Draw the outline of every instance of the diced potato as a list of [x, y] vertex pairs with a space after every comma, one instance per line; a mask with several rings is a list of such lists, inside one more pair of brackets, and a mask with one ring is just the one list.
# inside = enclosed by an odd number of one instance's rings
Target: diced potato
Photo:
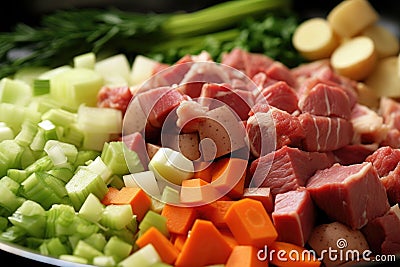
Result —
[[375, 9], [371, 6], [368, 0], [345, 0], [340, 3], [331, 10], [327, 17], [328, 21], [336, 33], [343, 37], [352, 37], [358, 34], [367, 27], [375, 23], [379, 18], [379, 16]]
[[366, 106], [372, 109], [377, 109], [379, 106], [380, 99], [372, 89], [368, 87], [365, 83], [360, 82], [358, 83], [357, 83], [358, 103]]
[[[364, 251], [369, 249], [368, 243], [362, 233], [358, 230], [354, 230], [347, 226], [341, 223], [337, 222], [333, 222], [328, 224], [323, 224], [316, 226], [312, 232], [308, 242], [312, 249], [315, 250], [318, 255], [321, 255], [324, 250], [325, 252], [323, 261], [326, 267], [335, 266], [345, 262], [346, 258], [344, 256], [341, 261], [339, 257], [340, 253], [343, 255], [347, 255], [350, 257], [355, 254], [350, 253], [346, 253], [346, 251], [358, 251], [361, 258]], [[331, 258], [327, 252], [329, 250], [337, 250], [337, 254], [332, 254], [337, 256], [339, 258], [335, 261]], [[349, 258], [348, 260], [353, 260]]]
[[321, 18], [312, 18], [301, 23], [296, 30], [293, 36], [293, 44], [296, 49], [306, 58], [310, 60], [316, 60], [330, 57], [335, 48], [339, 45], [339, 41], [337, 35], [333, 31], [329, 23], [325, 19]]
[[397, 55], [391, 57], [383, 58], [378, 61], [376, 67], [373, 71], [368, 77], [365, 81], [365, 84], [370, 88], [380, 97], [386, 96], [387, 97], [400, 97], [400, 85], [399, 64]]
[[355, 37], [345, 42], [338, 47], [333, 53], [331, 57], [331, 63], [333, 67], [338, 73], [351, 79], [360, 81], [364, 79], [371, 73], [375, 66], [377, 60], [377, 56], [375, 48], [373, 41], [369, 37], [363, 36], [358, 36], [360, 37]]
[[375, 24], [370, 26], [363, 31], [362, 35], [366, 36], [372, 39], [375, 45], [375, 46], [379, 58], [398, 55], [400, 47], [399, 46], [399, 41], [395, 35], [392, 32], [382, 25]]
[[147, 57], [141, 55], [137, 55], [132, 65], [131, 72], [131, 76], [132, 84], [139, 84], [150, 78], [153, 74], [153, 71], [156, 65], [160, 63]]

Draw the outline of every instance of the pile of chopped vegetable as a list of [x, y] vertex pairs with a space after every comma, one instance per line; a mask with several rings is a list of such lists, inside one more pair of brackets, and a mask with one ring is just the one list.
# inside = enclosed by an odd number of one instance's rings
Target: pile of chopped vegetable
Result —
[[[224, 266], [228, 267], [287, 266], [316, 266], [341, 264], [319, 256], [322, 251], [339, 246], [338, 240], [346, 238], [342, 252], [372, 250], [388, 254], [383, 241], [374, 247], [365, 238], [379, 228], [381, 238], [387, 237], [384, 219], [400, 226], [400, 210], [397, 204], [399, 187], [389, 185], [369, 186], [380, 179], [372, 164], [388, 150], [400, 158], [400, 149], [385, 145], [389, 125], [374, 108], [378, 100], [395, 105], [389, 94], [376, 96], [374, 90], [338, 73], [327, 61], [334, 48], [316, 47], [300, 36], [300, 44], [291, 40], [299, 29], [297, 16], [288, 9], [290, 1], [268, 0], [239, 0], [231, 1], [189, 14], [135, 14], [114, 10], [87, 10], [61, 11], [46, 17], [39, 29], [20, 24], [14, 32], [0, 35], [0, 157], [0, 242], [16, 244], [50, 257], [71, 262], [108, 267]], [[355, 201], [362, 189], [377, 193], [375, 203], [368, 201], [367, 206], [382, 204], [375, 210]], [[199, 142], [208, 139], [214, 140], [215, 154], [210, 160]], [[350, 178], [324, 186], [320, 180], [342, 179], [330, 174], [336, 170], [346, 173]], [[329, 213], [332, 206], [342, 202], [344, 197], [350, 208]], [[264, 179], [258, 184], [248, 180], [257, 170]], [[323, 106], [314, 101], [320, 92], [324, 93]], [[174, 126], [162, 132], [167, 120], [172, 120]], [[263, 150], [262, 144], [267, 139], [274, 144]], [[365, 119], [374, 121], [373, 127], [365, 127]], [[315, 134], [300, 132], [308, 126]], [[198, 81], [209, 73], [212, 80]], [[305, 59], [319, 61], [302, 65]], [[309, 183], [298, 181], [308, 175]], [[352, 116], [355, 111], [360, 111], [361, 117]], [[184, 78], [191, 81], [176, 85]], [[331, 194], [328, 205], [323, 201]], [[246, 139], [234, 138], [246, 134]], [[392, 80], [400, 81], [400, 75]]]

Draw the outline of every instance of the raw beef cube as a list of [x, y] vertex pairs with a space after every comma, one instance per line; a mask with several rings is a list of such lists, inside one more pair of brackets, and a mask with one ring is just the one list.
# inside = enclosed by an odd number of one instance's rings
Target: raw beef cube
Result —
[[267, 76], [278, 81], [284, 81], [290, 86], [295, 87], [296, 85], [296, 80], [292, 74], [290, 70], [290, 69], [280, 62], [276, 61], [269, 66], [269, 67], [266, 71]]
[[386, 194], [385, 189], [380, 181], [378, 174], [373, 166], [369, 161], [364, 163], [345, 166], [336, 164], [327, 169], [318, 171], [308, 181], [306, 186], [308, 191], [310, 192], [315, 204], [319, 207], [330, 217], [349, 226], [354, 229], [359, 229], [366, 225], [371, 220], [377, 217], [384, 215], [390, 208]]
[[280, 81], [273, 84], [262, 89], [261, 94], [257, 98], [257, 102], [262, 102], [260, 103], [266, 102], [270, 105], [282, 110], [286, 111], [291, 114], [298, 109], [298, 98], [296, 93], [293, 88], [289, 86], [286, 82]]
[[369, 245], [371, 251], [376, 254], [400, 254], [400, 217], [399, 210], [398, 206], [394, 206], [388, 213], [380, 217], [378, 217], [372, 220], [364, 227], [361, 230], [366, 238]]
[[334, 151], [333, 151], [336, 161], [342, 165], [347, 165], [356, 164], [364, 162], [366, 158], [374, 152], [378, 148], [378, 144], [370, 144], [366, 145], [362, 144], [350, 144], [345, 146]]
[[389, 174], [381, 178], [381, 181], [386, 190], [387, 195], [388, 197], [389, 203], [393, 205], [399, 203], [400, 203], [400, 161], [392, 172], [390, 170]]
[[292, 190], [295, 190], [300, 187], [305, 185], [307, 181], [317, 170], [324, 169], [332, 165], [333, 159], [329, 157], [326, 153], [312, 152], [308, 152], [302, 151], [297, 148], [292, 148], [285, 146], [278, 150], [273, 152], [272, 152], [253, 161], [250, 166], [250, 174], [252, 178], [252, 184], [256, 186], [260, 185], [264, 187], [269, 187], [273, 196]]
[[308, 151], [318, 151], [323, 152], [336, 150], [342, 147], [351, 143], [353, 136], [353, 130], [352, 126], [350, 122], [341, 118], [334, 118], [319, 116], [312, 115], [308, 113], [304, 113], [299, 116], [300, 122], [305, 132], [305, 137], [303, 140], [303, 148]]
[[299, 106], [302, 112], [307, 112], [314, 115], [333, 117], [339, 117], [345, 119], [350, 119], [351, 115], [351, 106], [348, 97], [342, 88], [335, 86], [330, 86], [322, 83], [318, 83], [305, 94], [302, 95], [299, 100]]
[[400, 149], [395, 149], [388, 146], [384, 147], [379, 147], [376, 151], [366, 158], [366, 162], [371, 162], [377, 171], [379, 176], [383, 177], [389, 174], [389, 172], [395, 169], [398, 164], [400, 160]]
[[316, 211], [309, 192], [303, 188], [298, 188], [300, 189], [276, 195], [275, 202], [275, 207], [272, 216], [273, 221], [278, 233], [278, 238], [280, 241], [292, 243], [300, 246], [304, 246], [308, 239], [314, 226], [316, 215]]
[[[300, 145], [302, 140], [305, 138], [305, 133], [301, 125], [298, 117], [292, 115], [285, 111], [272, 107], [268, 107], [268, 112], [258, 112], [250, 117], [247, 121], [246, 129], [250, 145], [251, 151], [254, 156], [258, 157], [270, 152], [272, 152], [263, 148], [263, 146], [272, 147], [268, 144], [275, 135], [276, 143], [276, 150], [286, 145], [295, 147]], [[256, 104], [255, 110], [258, 109]]]

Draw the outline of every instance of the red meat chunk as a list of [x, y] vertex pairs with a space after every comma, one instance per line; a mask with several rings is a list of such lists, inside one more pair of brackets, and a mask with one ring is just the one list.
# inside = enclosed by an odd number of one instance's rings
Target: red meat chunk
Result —
[[335, 164], [331, 167], [327, 169], [318, 171], [308, 181], [306, 187], [311, 194], [314, 203], [324, 211], [327, 215], [333, 219], [343, 223], [354, 229], [359, 229], [366, 225], [369, 221], [385, 214], [390, 208], [386, 194], [385, 189], [379, 179], [378, 173], [369, 161], [364, 163], [345, 166], [339, 164]]
[[296, 244], [300, 246], [304, 246], [308, 239], [314, 226], [316, 218], [316, 211], [309, 192], [303, 188], [298, 188], [300, 189], [276, 195], [275, 202], [275, 207], [272, 216], [273, 221], [278, 233], [279, 239], [281, 241]]
[[367, 240], [371, 251], [376, 254], [400, 254], [400, 220], [399, 216], [394, 212], [392, 208], [388, 213], [380, 217], [378, 217], [369, 222], [366, 226], [362, 228], [362, 231]]
[[112, 108], [120, 110], [124, 115], [130, 102], [132, 98], [132, 94], [128, 86], [117, 87], [113, 88], [111, 87], [105, 86], [98, 92], [97, 99], [97, 105], [98, 107], [107, 108]]
[[311, 152], [306, 152], [296, 148], [292, 148], [285, 146], [278, 150], [270, 153], [255, 160], [251, 163], [249, 171], [254, 185], [260, 185], [271, 188], [271, 192], [273, 196], [282, 193], [293, 190], [305, 185], [307, 181], [317, 170], [324, 169], [332, 165], [333, 160], [327, 153]]
[[286, 111], [291, 114], [298, 109], [298, 98], [296, 93], [293, 88], [289, 86], [285, 81], [279, 81], [263, 89], [260, 94], [257, 98], [256, 102], [266, 102], [270, 105], [282, 110]]
[[303, 148], [308, 151], [331, 151], [336, 150], [342, 147], [351, 143], [353, 135], [353, 131], [352, 124], [348, 121], [341, 118], [334, 118], [319, 116], [312, 115], [308, 113], [304, 113], [299, 116], [300, 123], [304, 130], [306, 136], [303, 140]]
[[301, 96], [299, 102], [299, 106], [302, 112], [307, 112], [314, 115], [333, 117], [338, 117], [349, 120], [351, 116], [351, 105], [348, 97], [343, 89], [339, 87], [335, 86], [330, 86], [322, 83], [318, 83], [307, 92]]

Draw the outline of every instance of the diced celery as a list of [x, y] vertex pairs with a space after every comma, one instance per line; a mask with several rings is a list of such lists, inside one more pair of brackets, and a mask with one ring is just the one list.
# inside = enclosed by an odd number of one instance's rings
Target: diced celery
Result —
[[23, 151], [21, 155], [20, 162], [20, 166], [23, 170], [24, 169], [35, 162], [36, 160], [36, 156], [34, 152], [28, 147], [24, 147]]
[[33, 88], [33, 96], [38, 96], [48, 94], [50, 93], [50, 80], [39, 79], [35, 79], [33, 82], [32, 86]]
[[[163, 262], [158, 262], [153, 264], [149, 267], [173, 267], [173, 266]], [[224, 267], [224, 265], [223, 265], [219, 267]], [[206, 267], [210, 267], [212, 266], [208, 266]]]
[[86, 165], [84, 164], [90, 160], [93, 160], [100, 155], [101, 155], [99, 151], [91, 150], [79, 150], [78, 153], [77, 158], [74, 165], [76, 167], [84, 165]]
[[31, 151], [42, 151], [46, 142], [45, 133], [43, 129], [42, 128], [38, 128], [38, 130], [29, 147], [33, 150]]
[[32, 92], [31, 88], [26, 82], [19, 80], [13, 80], [9, 78], [4, 78], [0, 80], [0, 102], [5, 103], [16, 104], [14, 105], [24, 106], [28, 104], [32, 96]]
[[68, 243], [72, 249], [74, 249], [81, 238], [80, 236], [73, 234], [74, 235], [69, 235], [68, 238]]
[[118, 134], [122, 132], [122, 112], [119, 110], [111, 108], [92, 107], [81, 105], [78, 110], [77, 117], [77, 121], [79, 128], [86, 132], [107, 133], [111, 134], [112, 133]]
[[146, 214], [142, 220], [139, 225], [139, 228], [142, 233], [146, 232], [149, 228], [153, 226], [155, 227], [163, 234], [167, 237], [169, 237], [169, 233], [166, 222], [167, 222], [167, 218], [151, 210], [149, 210]]
[[61, 204], [55, 204], [46, 212], [47, 218], [46, 222], [45, 235], [47, 238], [73, 235], [73, 234], [77, 235], [76, 231], [75, 226], [72, 227], [74, 220], [75, 216], [75, 212], [72, 206]]
[[8, 169], [7, 174], [8, 178], [9, 177], [18, 183], [22, 183], [28, 176], [26, 170], [14, 169]]
[[33, 163], [27, 167], [26, 166], [25, 170], [27, 173], [29, 175], [35, 172], [42, 171], [47, 171], [53, 168], [54, 166], [53, 162], [52, 161], [46, 154], [45, 156], [41, 157], [38, 159]]
[[42, 114], [52, 109], [57, 109], [62, 107], [61, 103], [51, 98], [49, 94], [44, 94], [46, 95], [38, 96], [37, 96], [32, 99], [32, 104], [31, 102], [30, 107], [35, 107], [35, 110]]
[[47, 172], [47, 173], [60, 180], [66, 183], [73, 177], [74, 173], [71, 166], [71, 168], [62, 168], [52, 169], [48, 171]]
[[34, 172], [23, 182], [21, 183], [22, 187], [21, 194], [27, 198], [35, 201], [39, 203], [46, 209], [50, 208], [53, 204], [62, 203], [63, 193], [58, 190], [65, 190], [62, 184], [57, 183], [58, 180], [50, 175], [44, 172]]
[[122, 178], [120, 177], [122, 176], [116, 175], [112, 175], [110, 184], [109, 185], [115, 188], [120, 189], [123, 187], [124, 187], [124, 182]]
[[58, 147], [61, 149], [63, 153], [66, 157], [68, 162], [72, 164], [74, 164], [76, 160], [78, 154], [78, 150], [74, 145], [67, 143], [55, 140], [48, 140], [45, 145], [44, 149], [45, 151], [50, 149], [53, 147]]
[[31, 86], [33, 85], [33, 81], [38, 77], [49, 70], [49, 68], [47, 67], [34, 66], [32, 67], [23, 67], [18, 70], [17, 71], [14, 75], [13, 77], [15, 80], [19, 80], [23, 81], [29, 85]]
[[0, 103], [0, 121], [4, 122], [12, 129], [14, 133], [18, 133], [21, 129], [22, 123], [27, 120], [31, 121], [34, 123], [38, 123], [40, 120], [40, 113], [27, 107], [12, 104], [6, 103]]
[[63, 105], [72, 109], [77, 109], [81, 104], [85, 104], [89, 106], [96, 106], [97, 100], [97, 94], [103, 85], [103, 79], [101, 75], [92, 70], [82, 68], [78, 69], [73, 69], [67, 70], [57, 75], [51, 79], [51, 84], [50, 95], [56, 100], [60, 101]]
[[90, 193], [83, 204], [82, 205], [79, 211], [79, 215], [84, 218], [92, 222], [97, 222], [101, 219], [103, 211], [104, 211], [104, 206], [100, 201], [94, 194]]
[[92, 259], [93, 265], [101, 267], [112, 267], [116, 266], [117, 263], [116, 262], [112, 256], [97, 256]]
[[94, 257], [103, 255], [103, 253], [99, 251], [92, 246], [86, 243], [85, 241], [81, 240], [80, 240], [74, 249], [73, 254], [75, 256], [83, 257], [84, 258], [91, 262]]
[[0, 240], [6, 241], [9, 242], [16, 243], [22, 240], [26, 237], [26, 231], [23, 229], [17, 226], [10, 226], [12, 227], [8, 227], [5, 231], [0, 234]]
[[137, 172], [144, 171], [144, 168], [140, 161], [140, 160], [136, 152], [128, 149], [125, 144], [121, 141], [112, 141], [114, 142], [105, 143], [103, 149], [101, 156], [105, 164], [111, 169], [114, 174], [123, 175], [128, 174], [129, 172], [133, 173]]
[[105, 143], [110, 141], [110, 135], [109, 133], [91, 132], [82, 131], [83, 134], [82, 149], [88, 150], [92, 150], [101, 151]]
[[110, 205], [106, 206], [103, 212], [101, 217], [100, 222], [103, 226], [119, 230], [125, 228], [131, 221], [133, 215], [131, 206], [127, 204], [125, 205]]
[[161, 201], [165, 203], [172, 204], [179, 204], [180, 202], [180, 200], [179, 191], [169, 186], [165, 186], [165, 187], [162, 194]]
[[108, 190], [106, 185], [100, 175], [94, 173], [86, 169], [81, 168], [77, 170], [77, 171], [71, 179], [65, 186], [72, 203], [73, 203], [75, 210], [79, 210], [81, 206], [86, 199], [89, 194], [92, 193], [101, 200]]
[[64, 65], [53, 69], [51, 69], [41, 74], [38, 78], [39, 79], [51, 79], [64, 72], [68, 71], [72, 69], [72, 67], [68, 65]]
[[87, 167], [89, 170], [101, 176], [104, 181], [107, 185], [110, 183], [112, 173], [109, 167], [105, 164], [100, 156], [98, 156], [95, 160], [90, 163]]
[[1, 217], [0, 215], [0, 232], [2, 232], [7, 229], [8, 225], [8, 219], [4, 217]]
[[21, 131], [16, 135], [15, 140], [16, 142], [22, 146], [27, 146], [31, 143], [34, 138], [36, 134], [38, 129], [37, 125], [34, 122], [27, 120], [25, 121], [24, 121], [21, 127]]
[[108, 239], [112, 237], [112, 236], [116, 236], [128, 243], [130, 244], [134, 244], [137, 237], [137, 235], [127, 228], [120, 229], [120, 230], [109, 228], [104, 232], [104, 233]]
[[[2, 154], [7, 159], [5, 163], [8, 168], [20, 168], [21, 166], [21, 156], [24, 150], [24, 148], [18, 144], [15, 140], [3, 140], [0, 144], [0, 154]], [[6, 174], [1, 175], [2, 176]]]
[[64, 127], [64, 131], [62, 136], [60, 137], [60, 141], [75, 145], [78, 148], [82, 147], [82, 145], [84, 138], [84, 133], [81, 131], [76, 123], [72, 123], [74, 124], [70, 124]]
[[72, 255], [61, 255], [60, 254], [59, 259], [80, 264], [88, 264], [89, 262], [86, 258], [78, 256]]
[[130, 223], [126, 226], [127, 228], [128, 229], [133, 232], [136, 233], [138, 229], [138, 226], [137, 215], [133, 215], [133, 216]]
[[5, 185], [7, 187], [16, 195], [18, 194], [18, 189], [19, 191], [20, 184], [15, 181], [9, 177], [7, 176], [5, 176], [0, 179], [0, 183], [1, 185]]
[[152, 244], [148, 244], [142, 248], [132, 254], [120, 262], [118, 264], [119, 267], [129, 267], [134, 266], [149, 267], [158, 262], [161, 262], [161, 258]]
[[72, 226], [77, 235], [84, 239], [95, 233], [99, 232], [100, 226], [97, 224], [91, 222], [77, 215], [74, 217], [74, 221]]
[[89, 53], [82, 54], [74, 57], [73, 59], [73, 63], [75, 68], [81, 68], [94, 69], [94, 66], [96, 62], [96, 57], [94, 53], [93, 52], [89, 52]]
[[124, 54], [119, 54], [107, 58], [100, 61], [96, 62], [95, 67], [95, 71], [101, 74], [104, 80], [106, 85], [119, 85], [117, 86], [126, 85], [131, 85], [130, 68], [129, 62]]
[[15, 138], [13, 130], [4, 123], [2, 122], [0, 122], [0, 142], [4, 140], [10, 140]]
[[112, 236], [108, 241], [104, 248], [104, 254], [107, 256], [113, 256], [117, 262], [118, 262], [124, 259], [129, 256], [132, 250], [132, 245], [126, 242], [115, 236]]
[[66, 245], [62, 244], [62, 243], [59, 238], [50, 238], [52, 239], [45, 240], [39, 248], [40, 253], [44, 255], [50, 255], [48, 256], [58, 257], [69, 253], [69, 251]]
[[46, 213], [42, 206], [35, 202], [30, 200], [26, 200], [10, 217], [8, 217], [9, 221], [14, 225], [19, 227], [23, 229], [31, 236], [40, 238], [44, 237], [46, 224]]
[[59, 168], [66, 167], [68, 162], [68, 159], [61, 147], [60, 145], [56, 144], [47, 147], [45, 146], [44, 150], [53, 162], [54, 166]]
[[58, 126], [62, 126], [64, 127], [76, 122], [77, 120], [77, 114], [68, 111], [60, 108], [56, 108], [58, 109], [51, 109], [46, 112], [41, 116], [42, 120], [49, 120]]
[[165, 204], [165, 203], [158, 200], [159, 199], [151, 198], [152, 203], [151, 208], [151, 210], [159, 214], [161, 213], [163, 208], [164, 208]]
[[2, 184], [0, 184], [0, 206], [4, 208], [8, 211], [9, 214], [12, 214], [24, 201], [24, 199], [16, 195], [6, 186]]
[[38, 123], [39, 128], [43, 130], [44, 132], [44, 136], [46, 140], [58, 140], [62, 135], [62, 131], [61, 133], [59, 129], [62, 129], [57, 127], [56, 126], [53, 122], [52, 122], [48, 120], [44, 120]]
[[104, 248], [107, 242], [106, 238], [105, 237], [102, 233], [95, 233], [84, 239], [84, 241], [88, 244], [92, 246], [99, 251], [103, 251]]

